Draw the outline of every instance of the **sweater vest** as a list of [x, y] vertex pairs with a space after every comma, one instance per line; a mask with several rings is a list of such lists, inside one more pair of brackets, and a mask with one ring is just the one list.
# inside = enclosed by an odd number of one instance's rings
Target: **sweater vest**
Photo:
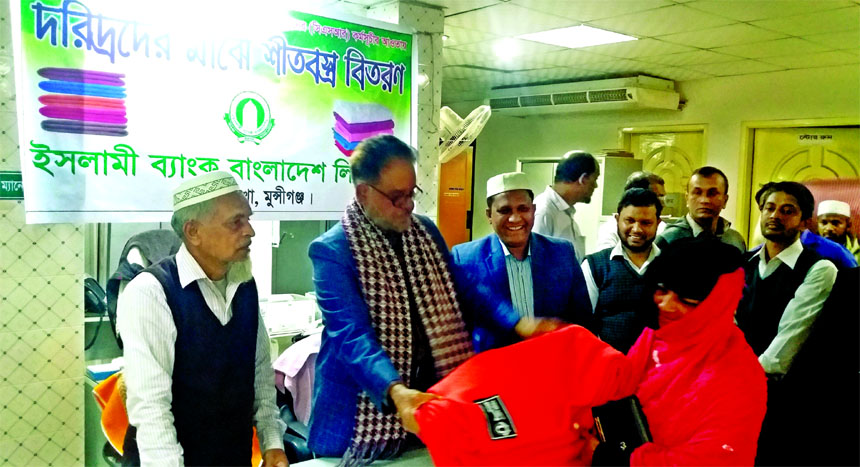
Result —
[[746, 289], [743, 298], [739, 304], [736, 316], [737, 323], [755, 354], [760, 356], [768, 347], [777, 334], [779, 322], [789, 302], [794, 296], [796, 290], [803, 282], [808, 272], [815, 263], [823, 258], [819, 255], [804, 247], [793, 269], [783, 263], [765, 279], [760, 278], [759, 271], [760, 256], [758, 251], [747, 254], [744, 266], [746, 277]]
[[254, 280], [240, 285], [232, 301], [232, 317], [226, 325], [221, 324], [206, 303], [197, 282], [181, 288], [175, 257], [171, 256], [147, 268], [146, 272], [153, 274], [163, 287], [177, 332], [172, 380], [172, 412], [178, 440], [183, 449], [185, 465], [248, 465], [251, 459], [252, 441], [256, 344], [258, 320], [258, 297]]
[[626, 353], [635, 342], [646, 326], [656, 327], [656, 311], [650, 296], [646, 296], [647, 289], [645, 280], [627, 262], [623, 257], [610, 258], [612, 247], [587, 256], [590, 268], [599, 292], [594, 318], [594, 330], [596, 335], [622, 353]]

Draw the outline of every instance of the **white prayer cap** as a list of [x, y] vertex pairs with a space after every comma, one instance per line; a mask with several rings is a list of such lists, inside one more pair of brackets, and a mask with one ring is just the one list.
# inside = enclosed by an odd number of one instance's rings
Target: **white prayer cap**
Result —
[[173, 208], [174, 212], [186, 207], [193, 205], [236, 191], [240, 191], [240, 187], [232, 174], [224, 171], [215, 171], [200, 175], [184, 182], [173, 191]]
[[835, 214], [850, 217], [850, 205], [846, 202], [835, 200], [826, 200], [820, 202], [818, 206], [818, 215]]
[[509, 191], [516, 190], [532, 190], [528, 177], [524, 172], [511, 172], [509, 173], [503, 173], [490, 178], [487, 182], [487, 197], [488, 199], [498, 194]]

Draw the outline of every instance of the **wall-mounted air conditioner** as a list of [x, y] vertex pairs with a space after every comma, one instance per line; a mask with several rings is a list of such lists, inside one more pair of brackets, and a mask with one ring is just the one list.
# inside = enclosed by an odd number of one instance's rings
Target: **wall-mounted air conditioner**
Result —
[[680, 97], [674, 89], [674, 81], [645, 76], [547, 85], [529, 86], [491, 90], [489, 104], [493, 112], [498, 112], [508, 115], [527, 115], [539, 113], [554, 113], [584, 111], [632, 109], [659, 109], [678, 110]]

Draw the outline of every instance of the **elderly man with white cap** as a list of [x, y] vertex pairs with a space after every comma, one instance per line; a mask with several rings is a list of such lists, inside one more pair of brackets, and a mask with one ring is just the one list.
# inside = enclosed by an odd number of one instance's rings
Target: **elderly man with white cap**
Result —
[[591, 308], [586, 285], [572, 244], [568, 241], [532, 232], [535, 216], [534, 196], [527, 175], [521, 172], [499, 174], [487, 181], [487, 217], [495, 232], [485, 238], [455, 246], [452, 253], [460, 295], [472, 332], [472, 339], [476, 351], [488, 350], [557, 329], [567, 323], [586, 325], [591, 316]]
[[260, 317], [256, 285], [251, 274], [249, 248], [254, 231], [249, 222], [252, 211], [231, 173], [216, 171], [187, 180], [174, 190], [172, 226], [184, 243], [177, 253], [149, 267], [130, 282], [118, 300], [118, 328], [123, 337], [129, 425], [124, 452], [130, 463], [164, 466], [181, 465], [247, 465], [251, 461], [253, 428], [256, 427], [265, 466], [284, 466], [288, 464], [283, 447], [284, 423], [279, 419], [266, 332]]
[[832, 200], [826, 200], [819, 203], [817, 212], [818, 216], [818, 230], [822, 236], [843, 246], [860, 262], [860, 243], [851, 231], [851, 218], [850, 205], [844, 201]]

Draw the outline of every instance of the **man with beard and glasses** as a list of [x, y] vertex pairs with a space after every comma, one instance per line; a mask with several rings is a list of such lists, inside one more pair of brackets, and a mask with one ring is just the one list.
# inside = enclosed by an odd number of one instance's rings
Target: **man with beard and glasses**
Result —
[[287, 466], [287, 461], [283, 447], [284, 426], [275, 403], [274, 375], [270, 359], [268, 338], [260, 315], [256, 285], [252, 276], [249, 256], [251, 240], [255, 233], [249, 222], [252, 212], [235, 179], [230, 173], [218, 171], [198, 176], [183, 183], [173, 192], [173, 214], [171, 226], [184, 243], [177, 253], [147, 268], [128, 284], [118, 302], [118, 327], [123, 337], [129, 426], [125, 441], [124, 454], [132, 464], [167, 466], [180, 465], [247, 465], [252, 456], [253, 427], [257, 430], [264, 466]]
[[734, 246], [741, 252], [746, 252], [746, 244], [740, 233], [730, 227], [730, 221], [720, 216], [721, 211], [725, 209], [728, 199], [728, 180], [724, 173], [715, 167], [706, 166], [695, 170], [687, 184], [686, 191], [686, 201], [688, 213], [673, 224], [668, 224], [663, 232], [656, 241], [661, 248], [680, 238], [697, 237], [704, 235], [717, 237], [724, 243]]
[[487, 219], [493, 227], [494, 233], [483, 238], [455, 246], [452, 253], [461, 301], [468, 313], [473, 345], [478, 352], [511, 344], [520, 340], [552, 331], [570, 322], [587, 327], [590, 318], [588, 298], [584, 280], [576, 262], [575, 250], [570, 242], [531, 231], [535, 221], [535, 205], [527, 174], [520, 172], [495, 175], [487, 181]]
[[315, 454], [323, 456], [342, 456], [342, 465], [365, 464], [377, 459], [395, 456], [419, 440], [406, 434], [417, 431], [413, 412], [422, 403], [437, 396], [423, 392], [473, 354], [462, 318], [449, 265], [450, 254], [438, 228], [426, 217], [413, 214], [415, 196], [421, 192], [416, 183], [416, 151], [394, 136], [384, 135], [366, 139], [358, 145], [350, 158], [351, 173], [355, 194], [340, 222], [310, 244], [309, 255], [313, 265], [316, 295], [325, 326], [316, 365], [309, 443]]
[[782, 457], [788, 451], [781, 441], [784, 437], [780, 432], [790, 420], [792, 402], [782, 397], [780, 380], [788, 372], [794, 358], [805, 342], [835, 282], [837, 270], [833, 263], [802, 245], [800, 237], [804, 224], [813, 214], [814, 199], [811, 193], [804, 185], [794, 182], [778, 182], [767, 186], [759, 198], [761, 213], [761, 231], [766, 240], [760, 251], [749, 253], [745, 264], [747, 289], [737, 311], [737, 322], [768, 377], [768, 412], [761, 433], [757, 463], [767, 465], [789, 461], [791, 457]]
[[596, 335], [623, 353], [627, 352], [647, 325], [654, 328], [656, 324], [650, 297], [644, 296], [646, 289], [645, 272], [654, 259], [660, 254], [660, 249], [653, 243], [657, 233], [662, 205], [657, 195], [649, 189], [633, 188], [626, 191], [619, 202], [615, 217], [619, 244], [587, 256], [581, 267], [585, 278], [594, 315], [592, 326]]

